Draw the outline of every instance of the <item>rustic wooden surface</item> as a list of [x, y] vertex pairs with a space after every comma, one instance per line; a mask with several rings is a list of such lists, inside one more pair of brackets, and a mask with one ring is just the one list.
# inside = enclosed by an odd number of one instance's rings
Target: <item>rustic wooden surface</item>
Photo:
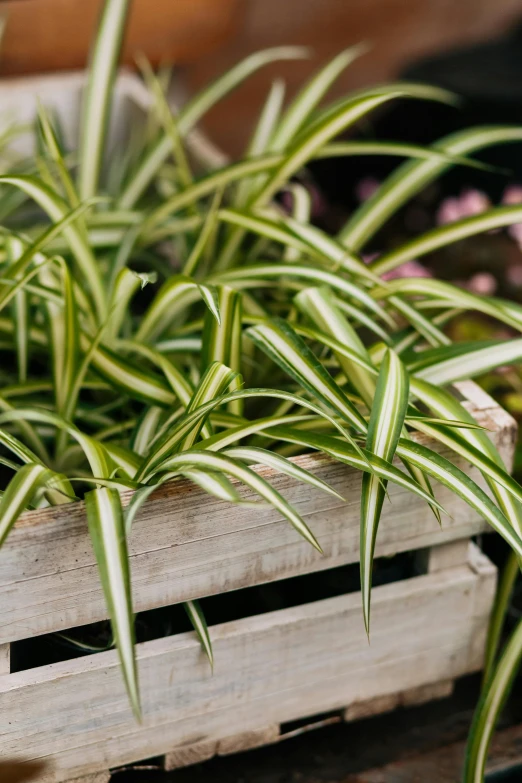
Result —
[[[90, 47], [104, 0], [9, 0], [2, 4], [2, 13], [7, 15], [6, 33], [3, 38], [0, 71], [2, 75], [15, 75], [82, 68], [86, 66]], [[214, 48], [222, 44], [237, 25], [241, 8], [238, 0], [133, 0], [129, 24], [123, 52], [123, 62], [134, 66], [136, 54], [144, 54], [155, 64], [192, 62], [205, 56]]]
[[[135, 611], [139, 611], [359, 561], [359, 511], [360, 473], [320, 456], [302, 456], [295, 460], [328, 481], [347, 498], [345, 503], [264, 467], [259, 469], [289, 501], [297, 507], [322, 544], [326, 556], [321, 556], [270, 508], [248, 513], [209, 496], [186, 481], [164, 487], [149, 499], [135, 522], [129, 543]], [[105, 619], [106, 610], [88, 531], [82, 502], [49, 510], [29, 512], [23, 516], [0, 551], [0, 644]], [[471, 509], [444, 487], [436, 487], [437, 496], [452, 517], [444, 517], [442, 531], [426, 503], [390, 484], [390, 502], [385, 505], [377, 539], [376, 557], [418, 549], [468, 537], [486, 528]], [[490, 429], [501, 428], [491, 434], [509, 465], [511, 461], [515, 431], [513, 420], [481, 392], [478, 403], [469, 403], [479, 422]], [[468, 398], [478, 393], [476, 386], [463, 387]], [[467, 472], [470, 467], [457, 460]]]
[[0, 675], [7, 674], [10, 672], [10, 644], [5, 644], [0, 646]]
[[496, 570], [483, 557], [478, 562], [376, 588], [373, 593], [371, 645], [367, 641], [361, 617], [359, 593], [355, 593], [211, 627], [216, 667], [213, 675], [193, 633], [188, 633], [137, 645], [144, 717], [141, 727], [133, 720], [122, 684], [116, 653], [112, 651], [0, 677], [0, 758], [47, 759], [50, 766], [39, 783], [51, 783], [149, 757], [190, 744], [218, 741], [325, 711], [344, 708], [351, 704], [460, 676], [481, 666], [486, 625], [495, 587]]

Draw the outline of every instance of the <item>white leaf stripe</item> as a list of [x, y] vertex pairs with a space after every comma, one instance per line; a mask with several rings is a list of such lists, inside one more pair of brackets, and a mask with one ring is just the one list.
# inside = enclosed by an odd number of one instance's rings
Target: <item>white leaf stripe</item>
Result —
[[[339, 234], [339, 238], [344, 245], [354, 251], [358, 251], [404, 203], [452, 165], [452, 161], [447, 159], [434, 159], [406, 162], [392, 173], [375, 194], [356, 210]], [[516, 126], [486, 126], [457, 132], [435, 143], [431, 149], [436, 153], [442, 153], [449, 156], [461, 156], [500, 143], [522, 141], [522, 129]]]
[[258, 494], [284, 516], [301, 535], [322, 554], [322, 549], [313, 534], [304, 521], [297, 513], [269, 483], [249, 468], [236, 462], [229, 457], [216, 454], [210, 451], [203, 451], [191, 450], [172, 456], [162, 464], [162, 471], [175, 471], [178, 467], [182, 469], [186, 466], [200, 467], [212, 469], [228, 474], [242, 482]]
[[226, 449], [224, 453], [231, 457], [256, 464], [264, 464], [294, 478], [331, 494], [344, 501], [344, 499], [341, 495], [328, 484], [312, 474], [311, 472], [270, 451], [256, 447], [234, 447]]
[[[388, 350], [381, 365], [371, 412], [365, 448], [372, 453], [388, 462], [392, 462], [402, 429], [403, 430], [408, 403], [409, 385], [407, 373], [399, 357], [393, 351]], [[363, 608], [366, 630], [369, 634], [370, 616], [371, 584], [374, 552], [380, 516], [385, 495], [385, 488], [377, 476], [365, 474], [362, 479], [361, 500], [360, 561]]]
[[214, 666], [214, 658], [210, 636], [207, 624], [200, 605], [198, 601], [187, 601], [184, 605], [193, 627], [208, 658], [212, 670]]
[[85, 497], [87, 517], [93, 545], [97, 560], [114, 637], [118, 651], [125, 681], [132, 707], [136, 717], [140, 718], [140, 710], [136, 663], [134, 649], [134, 623], [132, 611], [130, 578], [128, 558], [120, 497], [116, 490], [104, 487], [100, 487], [87, 493]]
[[522, 621], [518, 620], [517, 625], [506, 645], [492, 676], [487, 683], [475, 712], [468, 741], [463, 778], [463, 783], [483, 783], [488, 752], [493, 732], [502, 709], [510, 693], [522, 659]]
[[444, 511], [443, 507], [413, 479], [390, 463], [365, 450], [364, 457], [361, 457], [351, 445], [331, 436], [319, 435], [315, 432], [303, 432], [295, 427], [276, 426], [272, 427], [267, 426], [265, 429], [269, 437], [274, 436], [281, 440], [301, 445], [306, 448], [311, 448], [324, 453], [339, 461], [366, 472], [370, 471], [369, 465], [371, 464], [371, 469], [381, 480], [390, 481], [412, 492], [436, 507], [441, 511]]
[[311, 281], [315, 284], [322, 284], [327, 285], [334, 290], [356, 300], [390, 326], [395, 328], [395, 323], [392, 317], [375, 302], [370, 295], [358, 286], [343, 278], [338, 275], [316, 267], [297, 265], [275, 264], [254, 264], [250, 266], [219, 273], [211, 278], [212, 282], [221, 283], [229, 283], [236, 287], [257, 287], [260, 280], [268, 280], [272, 286], [284, 287], [286, 279], [298, 278]]
[[[156, 468], [176, 447], [186, 434], [190, 432], [198, 422], [214, 409], [222, 405], [237, 399], [245, 399], [257, 397], [281, 399], [290, 401], [295, 404], [310, 410], [327, 420], [349, 441], [349, 435], [335, 419], [315, 403], [307, 400], [289, 392], [255, 388], [253, 389], [241, 390], [222, 395], [201, 406], [190, 414], [185, 416], [170, 429], [166, 433], [150, 454], [145, 458], [135, 479], [138, 480], [147, 481]], [[213, 438], [223, 437], [220, 435]], [[209, 444], [213, 439], [209, 439]]]
[[109, 119], [111, 97], [125, 24], [130, 6], [130, 0], [108, 0], [105, 4], [90, 64], [89, 79], [85, 94], [80, 139], [79, 180], [79, 193], [82, 200], [90, 197], [96, 192], [103, 155], [105, 138]]
[[[262, 67], [278, 60], [299, 59], [307, 56], [308, 50], [301, 47], [276, 47], [252, 54], [217, 80], [188, 103], [179, 114], [178, 127], [181, 135], [185, 135], [213, 105], [257, 70]], [[158, 169], [166, 159], [170, 151], [170, 140], [166, 135], [161, 137], [141, 162], [138, 169], [120, 197], [120, 205], [123, 209], [132, 207], [153, 179]]]
[[248, 336], [271, 357], [274, 361], [302, 386], [323, 401], [352, 425], [360, 432], [366, 432], [366, 424], [362, 416], [349, 401], [330, 375], [323, 368], [318, 360], [306, 345], [293, 331], [289, 325], [279, 321], [251, 327], [247, 330]]

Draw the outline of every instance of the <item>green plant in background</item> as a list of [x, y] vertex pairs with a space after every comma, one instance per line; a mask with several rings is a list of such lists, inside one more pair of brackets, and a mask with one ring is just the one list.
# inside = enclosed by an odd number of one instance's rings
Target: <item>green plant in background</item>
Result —
[[[251, 506], [238, 489], [238, 483], [278, 511], [316, 549], [321, 545], [294, 508], [249, 465], [264, 463], [325, 491], [334, 491], [288, 459], [291, 454], [317, 450], [364, 472], [361, 499], [361, 577], [364, 621], [369, 634], [373, 553], [388, 482], [395, 482], [427, 501], [438, 519], [443, 511], [432, 491], [433, 479], [446, 485], [486, 519], [522, 558], [522, 489], [508, 474], [490, 439], [446, 386], [522, 359], [522, 339], [452, 343], [443, 326], [464, 310], [480, 311], [522, 333], [522, 307], [500, 299], [481, 297], [434, 279], [383, 279], [382, 274], [433, 250], [479, 232], [522, 221], [522, 206], [501, 207], [433, 230], [365, 264], [360, 253], [386, 220], [416, 193], [454, 164], [481, 166], [467, 156], [492, 144], [522, 141], [522, 128], [489, 127], [460, 132], [426, 149], [412, 145], [334, 140], [375, 110], [398, 97], [454, 102], [446, 91], [409, 83], [362, 91], [322, 108], [318, 107], [333, 81], [361, 50], [360, 46], [338, 55], [283, 109], [283, 85], [274, 83], [243, 161], [210, 169], [190, 140], [190, 131], [212, 105], [265, 63], [305, 55], [301, 49], [281, 48], [255, 54], [216, 81], [174, 115], [168, 108], [160, 82], [145, 65], [143, 71], [154, 99], [146, 132], [102, 172], [110, 102], [128, 4], [122, 0], [107, 0], [94, 52], [85, 102], [78, 159], [65, 153], [56, 124], [40, 109], [35, 158], [0, 176], [1, 249], [0, 332], [4, 354], [0, 425], [5, 490], [0, 501], [0, 544], [24, 509], [71, 502], [85, 496], [88, 522], [127, 689], [136, 715], [141, 711], [133, 642], [133, 616], [126, 539], [141, 504], [161, 483], [185, 477], [224, 501]], [[390, 155], [407, 158], [334, 238], [312, 224], [310, 198], [299, 175], [312, 158], [360, 154]], [[491, 488], [490, 496], [454, 464], [410, 437], [415, 430], [428, 434], [477, 467]], [[186, 608], [211, 660], [210, 640], [201, 609], [194, 602]], [[470, 780], [481, 780], [481, 757], [472, 742], [471, 767]], [[277, 196], [288, 190], [293, 214], [283, 211]], [[121, 488], [136, 490], [126, 508], [121, 501]], [[406, 471], [391, 463], [398, 456]]]

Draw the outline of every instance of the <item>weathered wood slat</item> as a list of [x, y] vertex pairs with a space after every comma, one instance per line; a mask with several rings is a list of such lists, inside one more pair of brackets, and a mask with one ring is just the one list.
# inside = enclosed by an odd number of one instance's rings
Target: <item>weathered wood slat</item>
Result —
[[344, 720], [348, 722], [354, 721], [380, 714], [390, 712], [400, 707], [417, 706], [429, 702], [449, 697], [453, 693], [454, 685], [454, 680], [440, 680], [442, 681], [413, 688], [408, 690], [377, 697], [368, 701], [356, 702], [346, 708], [343, 714]]
[[0, 675], [7, 674], [10, 672], [10, 644], [5, 644], [0, 646]]
[[[302, 456], [296, 460], [328, 481], [348, 499], [345, 503], [263, 467], [259, 469], [298, 508], [326, 551], [323, 558], [272, 510], [247, 511], [214, 499], [186, 482], [164, 487], [150, 498], [136, 522], [130, 538], [130, 548], [134, 606], [139, 611], [357, 561], [359, 557], [359, 504], [360, 474], [321, 456]], [[0, 643], [105, 619], [106, 610], [87, 529], [83, 503], [26, 513], [0, 551]], [[427, 505], [407, 492], [390, 485], [390, 503], [386, 503], [377, 541], [376, 556], [380, 557], [468, 537], [486, 528], [471, 509], [444, 487], [437, 487], [437, 496], [449, 513], [441, 530]], [[462, 384], [465, 398], [479, 422], [496, 431], [492, 436], [510, 463], [515, 427], [513, 420], [472, 384]]]
[[495, 586], [495, 569], [483, 562], [479, 574], [467, 565], [376, 588], [373, 594], [371, 643], [368, 647], [360, 610], [360, 595], [355, 593], [213, 627], [211, 631], [215, 655], [215, 670], [213, 675], [194, 635], [189, 633], [138, 645], [139, 670], [142, 690], [144, 719], [141, 727], [133, 720], [122, 684], [116, 653], [111, 651], [0, 678], [0, 757], [50, 760], [40, 783], [52, 783], [200, 743], [211, 743], [273, 725], [458, 676], [480, 668], [487, 619]]

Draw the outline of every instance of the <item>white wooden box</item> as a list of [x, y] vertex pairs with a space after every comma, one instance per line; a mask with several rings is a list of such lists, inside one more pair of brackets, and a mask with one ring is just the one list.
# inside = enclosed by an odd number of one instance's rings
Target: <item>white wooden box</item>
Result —
[[[486, 629], [496, 583], [496, 570], [468, 539], [486, 528], [466, 505], [439, 486], [436, 494], [451, 515], [440, 528], [426, 504], [392, 486], [379, 529], [376, 557], [415, 550], [428, 555], [425, 574], [373, 589], [371, 645], [365, 637], [358, 592], [211, 627], [216, 667], [213, 675], [193, 633], [184, 633], [137, 645], [144, 716], [142, 725], [135, 723], [128, 705], [114, 650], [9, 674], [9, 642], [92, 622], [107, 617], [88, 534], [83, 503], [25, 513], [0, 552], [0, 640], [4, 645], [4, 675], [0, 677], [0, 758], [47, 761], [48, 767], [40, 783], [54, 783], [99, 772], [103, 781], [108, 769], [164, 753], [168, 768], [278, 739], [280, 723], [339, 709], [348, 719], [445, 694], [455, 678], [481, 668]], [[320, 456], [295, 457], [347, 496], [346, 504], [259, 467], [297, 507], [316, 534], [326, 553], [322, 558], [270, 509], [246, 513], [214, 499], [185, 482], [164, 487], [151, 497], [136, 521], [129, 541], [135, 609], [140, 611], [358, 561], [360, 474]], [[462, 383], [458, 388], [478, 422], [487, 427], [509, 466], [516, 432], [513, 420], [474, 384]]]
[[[445, 488], [437, 487], [437, 496], [451, 515], [441, 529], [425, 503], [392, 485], [379, 530], [376, 557], [417, 550], [426, 567], [423, 575], [373, 589], [371, 646], [364, 632], [358, 592], [211, 627], [216, 664], [213, 676], [192, 632], [137, 645], [144, 717], [140, 726], [131, 715], [114, 650], [15, 673], [10, 673], [10, 643], [107, 618], [82, 503], [24, 514], [0, 552], [0, 759], [47, 762], [39, 783], [57, 783], [69, 779], [105, 783], [109, 769], [163, 753], [168, 768], [278, 740], [282, 723], [338, 709], [347, 720], [446, 694], [455, 678], [481, 667], [486, 628], [495, 590], [495, 568], [469, 544], [470, 537], [487, 529], [472, 511]], [[322, 456], [300, 456], [295, 460], [331, 483], [348, 499], [343, 503], [263, 467], [258, 468], [297, 507], [318, 538], [326, 555], [320, 556], [271, 510], [245, 513], [204, 494], [186, 481], [161, 488], [146, 504], [135, 523], [129, 544], [135, 610], [142, 611], [359, 561], [359, 474]], [[69, 145], [75, 145], [82, 74], [0, 83], [2, 115], [27, 122], [34, 114], [37, 94], [58, 111]], [[513, 459], [515, 422], [474, 384], [464, 383], [457, 387], [477, 421], [488, 428], [508, 467]], [[120, 77], [111, 144], [120, 142], [132, 116], [142, 114], [148, 98], [140, 84], [128, 75]], [[202, 155], [216, 159], [215, 152], [196, 133], [193, 138]]]

